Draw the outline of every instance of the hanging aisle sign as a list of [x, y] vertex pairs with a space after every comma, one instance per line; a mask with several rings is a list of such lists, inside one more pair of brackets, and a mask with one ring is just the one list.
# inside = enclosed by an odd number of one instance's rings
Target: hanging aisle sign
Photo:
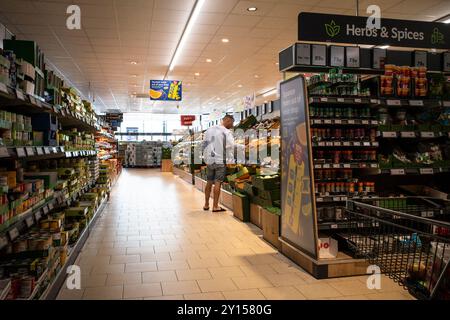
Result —
[[381, 29], [367, 28], [367, 17], [363, 17], [340, 15], [334, 15], [303, 12], [298, 15], [298, 40], [303, 41], [331, 42], [338, 43], [353, 43], [375, 45], [390, 45], [400, 47], [433, 48], [440, 49], [446, 49], [450, 48], [450, 24], [445, 24], [441, 22], [427, 22], [407, 20], [385, 19], [381, 19]]
[[150, 99], [158, 101], [182, 101], [182, 82], [173, 80], [150, 80]]

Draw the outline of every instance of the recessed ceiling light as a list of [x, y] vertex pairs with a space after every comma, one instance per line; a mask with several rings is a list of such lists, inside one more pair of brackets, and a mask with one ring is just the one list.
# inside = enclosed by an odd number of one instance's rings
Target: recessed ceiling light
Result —
[[266, 101], [265, 99], [264, 103], [268, 103], [267, 99]]
[[248, 10], [246, 11], [253, 12], [257, 11], [257, 7], [250, 7], [246, 9]]
[[259, 78], [259, 75], [254, 75], [254, 78]]
[[215, 99], [218, 101], [220, 101], [222, 99], [219, 97]]
[[137, 92], [133, 92], [133, 95], [137, 95]]
[[197, 72], [196, 71], [195, 76], [200, 76], [200, 73]]
[[212, 62], [212, 59], [207, 58], [206, 61], [208, 63]]
[[132, 66], [133, 65], [137, 65], [137, 62], [135, 61], [131, 61]]
[[209, 101], [208, 105], [212, 105], [214, 103], [210, 102]]
[[131, 77], [136, 78], [137, 76], [138, 75], [135, 74], [131, 75]]
[[229, 39], [225, 38], [223, 38], [222, 41], [224, 43], [228, 43], [229, 41]]
[[237, 86], [240, 88], [244, 87], [240, 84]]
[[279, 65], [279, 62], [276, 62], [275, 65]]

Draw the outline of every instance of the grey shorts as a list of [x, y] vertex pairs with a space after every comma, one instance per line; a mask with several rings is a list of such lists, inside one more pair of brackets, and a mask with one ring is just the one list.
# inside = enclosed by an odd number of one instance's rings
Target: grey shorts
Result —
[[219, 182], [223, 182], [225, 180], [226, 172], [226, 166], [222, 164], [209, 164], [211, 165], [207, 165], [207, 180], [210, 181], [215, 182], [215, 181]]

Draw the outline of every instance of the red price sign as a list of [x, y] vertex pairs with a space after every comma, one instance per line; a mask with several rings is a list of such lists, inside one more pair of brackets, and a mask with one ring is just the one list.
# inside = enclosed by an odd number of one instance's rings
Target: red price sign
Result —
[[193, 122], [194, 121], [196, 120], [196, 116], [194, 115], [182, 115], [181, 118], [181, 125], [184, 126], [191, 126]]

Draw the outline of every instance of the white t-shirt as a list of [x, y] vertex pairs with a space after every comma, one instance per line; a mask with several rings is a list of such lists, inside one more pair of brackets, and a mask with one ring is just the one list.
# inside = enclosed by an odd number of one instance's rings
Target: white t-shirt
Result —
[[[210, 128], [206, 131], [203, 144], [203, 151], [204, 159], [206, 164], [227, 164], [234, 163], [234, 139], [233, 135], [230, 130], [229, 130], [222, 125], [218, 125]], [[226, 163], [224, 160], [224, 153], [226, 156]]]

